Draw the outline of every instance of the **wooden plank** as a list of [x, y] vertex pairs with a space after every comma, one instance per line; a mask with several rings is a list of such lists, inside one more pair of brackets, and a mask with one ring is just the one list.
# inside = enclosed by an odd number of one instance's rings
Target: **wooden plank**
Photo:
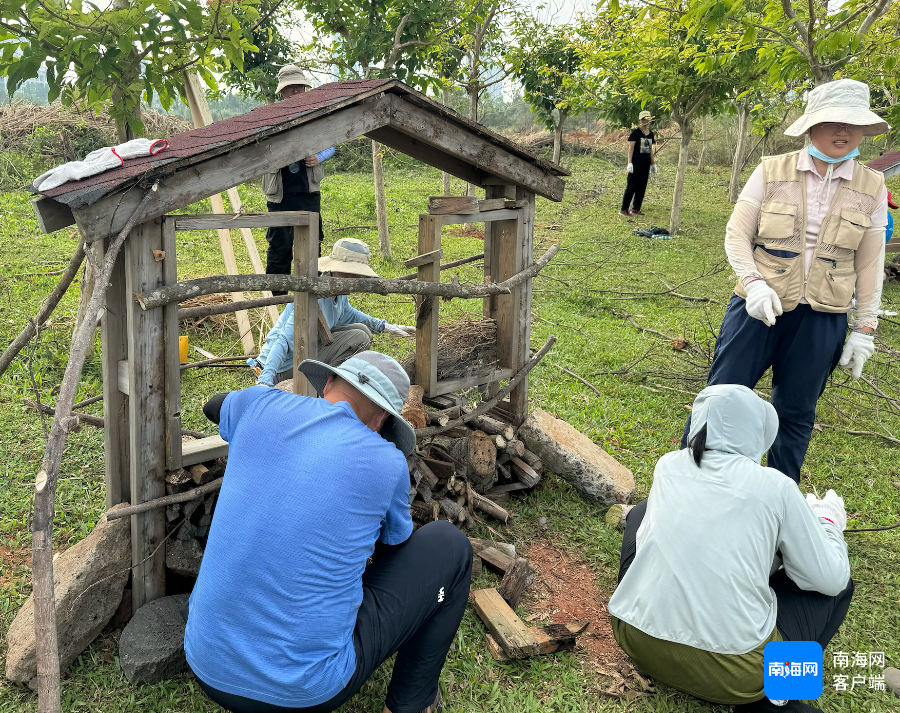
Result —
[[[165, 364], [164, 314], [162, 309], [143, 310], [135, 300], [130, 300], [128, 306], [128, 343], [130, 472], [132, 504], [139, 504], [165, 495], [166, 442], [165, 437]], [[159, 509], [131, 516], [132, 564], [132, 599], [134, 612], [146, 603], [165, 595], [165, 548], [160, 546], [165, 538], [165, 510]], [[163, 283], [163, 261], [156, 261], [152, 251], [163, 249], [161, 221], [157, 219], [142, 223], [134, 228], [125, 244], [127, 294], [141, 293], [160, 287]]]
[[474, 591], [471, 595], [475, 610], [501, 649], [511, 658], [522, 659], [539, 653], [539, 642], [529, 629], [502, 598], [495, 588]]
[[[282, 167], [283, 156], [306, 156], [331, 146], [349, 141], [387, 123], [390, 104], [389, 97], [374, 97], [329, 114], [327, 121], [315, 122], [313, 116], [307, 117], [305, 123], [277, 134], [249, 142], [230, 151], [193, 164], [159, 179], [156, 199], [150, 201], [136, 218], [140, 221], [160, 216]], [[92, 241], [120, 231], [142, 200], [145, 191], [133, 187], [104, 197], [92, 205], [73, 212], [85, 241]]]
[[443, 258], [443, 249], [439, 249], [409, 259], [405, 261], [405, 267], [409, 269], [430, 263], [436, 261], [438, 261]]
[[518, 606], [521, 595], [534, 578], [534, 572], [525, 558], [519, 557], [505, 573], [497, 589], [500, 594], [514, 610]]
[[511, 210], [503, 209], [501, 210], [494, 210], [469, 214], [449, 214], [437, 216], [441, 219], [443, 225], [451, 225], [469, 223], [474, 223], [496, 221], [511, 220], [517, 218], [517, 210]]
[[182, 467], [186, 467], [211, 460], [228, 455], [228, 443], [221, 438], [219, 435], [189, 441], [182, 443]]
[[[425, 387], [426, 396], [435, 396], [438, 382], [437, 377], [437, 353], [439, 308], [440, 300], [426, 298], [420, 307], [421, 322], [417, 316], [416, 345], [416, 383]], [[422, 255], [441, 249], [441, 216], [419, 215], [418, 255]], [[440, 265], [437, 261], [418, 266], [418, 281], [440, 282]]]
[[450, 155], [469, 163], [488, 174], [499, 177], [555, 201], [562, 200], [565, 184], [560, 178], [496, 145], [405, 100], [394, 94], [391, 99], [390, 126]]
[[69, 206], [46, 196], [39, 196], [31, 200], [31, 204], [37, 219], [39, 227], [43, 233], [51, 233], [74, 224], [75, 220], [73, 212]]
[[[172, 471], [182, 467], [181, 456], [182, 452], [181, 405], [181, 374], [179, 352], [179, 328], [178, 305], [174, 303], [164, 307], [165, 351], [165, 406], [166, 428], [166, 469]], [[162, 261], [164, 283], [168, 285], [177, 283], [176, 241], [175, 220], [170, 216], [162, 218], [162, 242], [166, 257]]]
[[483, 560], [493, 571], [504, 574], [514, 566], [515, 560], [495, 547], [487, 547], [479, 550], [478, 554]]
[[447, 379], [439, 380], [434, 391], [434, 395], [440, 395], [497, 381], [510, 378], [513, 374], [511, 369], [505, 368], [496, 370], [492, 373], [480, 376], [476, 375], [452, 379]]
[[490, 498], [498, 494], [511, 492], [521, 490], [530, 489], [527, 484], [520, 482], [513, 483], [509, 483], [496, 486], [485, 492], [485, 496]]
[[127, 360], [127, 315], [130, 296], [126, 288], [124, 250], [120, 252], [111, 273], [110, 284], [105, 295], [105, 308], [101, 321], [102, 369], [103, 379], [104, 445], [104, 478], [107, 510], [121, 502], [130, 502], [129, 435], [129, 413], [127, 396], [119, 389], [120, 362]]
[[367, 137], [400, 151], [424, 163], [435, 167], [467, 182], [477, 185], [483, 185], [484, 173], [470, 164], [436, 150], [414, 137], [387, 127], [383, 127], [366, 133]]
[[[519, 220], [510, 220], [497, 223], [492, 236], [492, 270], [491, 281], [502, 282], [511, 277], [521, 270], [522, 256], [521, 245], [517, 238], [517, 231]], [[518, 360], [514, 348], [518, 341], [519, 325], [516, 320], [519, 288], [515, 287], [509, 295], [496, 295], [496, 313], [493, 317], [497, 323], [498, 364], [501, 368], [509, 368], [516, 372], [518, 365]]]
[[[430, 196], [428, 202], [428, 213], [434, 215], [473, 214], [479, 212], [479, 202], [476, 196]], [[505, 207], [500, 204], [499, 208]]]
[[175, 229], [179, 231], [242, 228], [284, 227], [309, 224], [309, 213], [305, 211], [280, 211], [278, 212], [264, 213], [185, 215], [174, 216]]
[[513, 457], [510, 461], [511, 468], [513, 473], [519, 480], [530, 488], [536, 486], [541, 479], [541, 475], [525, 462], [517, 457]]
[[[517, 328], [512, 337], [513, 345], [514, 371], [518, 371], [530, 358], [530, 343], [533, 281], [530, 278], [513, 290], [513, 318]], [[519, 260], [520, 270], [533, 264], [533, 254], [535, 202], [533, 193], [517, 188], [516, 196], [518, 200], [525, 200], [529, 205], [521, 210], [516, 228], [516, 236], [517, 248], [520, 252]], [[528, 417], [529, 380], [527, 376], [512, 391], [509, 398], [513, 425], [520, 427]]]
[[129, 373], [128, 368], [129, 370], [128, 359], [124, 360], [120, 360], [117, 364], [117, 387], [120, 392], [126, 396], [130, 394]]
[[501, 210], [509, 207], [506, 200], [502, 198], [490, 198], [488, 199], [483, 199], [478, 201], [478, 208], [479, 212], [483, 212], [497, 210]]
[[[294, 342], [293, 393], [314, 397], [318, 394], [310, 382], [296, 369], [304, 359], [316, 359], [318, 354], [318, 329], [320, 312], [316, 295], [311, 293], [298, 292], [294, 294]], [[308, 226], [294, 226], [294, 275], [316, 276], [318, 271], [319, 227], [317, 214], [311, 212]]]
[[886, 253], [893, 253], [900, 252], [900, 239], [896, 242], [892, 241], [886, 244], [885, 249]]
[[327, 346], [333, 343], [333, 336], [321, 309], [317, 303], [318, 317], [318, 340], [323, 346]]

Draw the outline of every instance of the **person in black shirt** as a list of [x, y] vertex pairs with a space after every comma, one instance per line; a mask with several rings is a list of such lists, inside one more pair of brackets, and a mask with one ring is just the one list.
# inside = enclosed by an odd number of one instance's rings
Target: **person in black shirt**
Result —
[[628, 139], [629, 148], [627, 170], [627, 183], [620, 211], [620, 215], [628, 217], [635, 215], [644, 215], [641, 208], [649, 176], [656, 173], [657, 169], [653, 149], [655, 138], [654, 134], [650, 127], [650, 123], [653, 118], [649, 111], [641, 111], [639, 117], [639, 127], [632, 131]]

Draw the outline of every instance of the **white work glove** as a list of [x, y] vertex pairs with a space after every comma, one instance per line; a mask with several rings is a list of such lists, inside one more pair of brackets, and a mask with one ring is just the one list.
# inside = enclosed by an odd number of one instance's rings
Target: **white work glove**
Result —
[[650, 176], [654, 176], [657, 175], [658, 171], [658, 166], [655, 164], [651, 164], [649, 172], [650, 172]]
[[874, 339], [874, 335], [864, 333], [857, 331], [852, 331], [845, 344], [839, 363], [841, 367], [848, 368], [851, 372], [853, 379], [858, 379], [861, 375], [864, 363], [872, 356], [875, 350]]
[[746, 297], [745, 309], [750, 316], [763, 322], [770, 327], [775, 324], [776, 316], [782, 315], [783, 311], [779, 297], [761, 278], [748, 283], [745, 287]]
[[86, 157], [85, 161], [72, 161], [51, 169], [35, 179], [32, 186], [37, 190], [44, 191], [52, 189], [71, 181], [78, 181], [83, 179], [123, 165], [124, 161], [115, 154], [111, 148], [107, 147], [93, 152]]
[[833, 490], [829, 489], [824, 498], [820, 499], [813, 493], [807, 494], [806, 499], [816, 517], [824, 518], [834, 523], [842, 532], [846, 529], [847, 521], [847, 515], [843, 499]]
[[626, 170], [628, 174], [629, 173], [633, 173], [634, 172], [634, 168], [633, 163], [628, 162]]
[[402, 325], [397, 325], [385, 322], [383, 332], [395, 336], [407, 338], [414, 337], [416, 332], [415, 327]]

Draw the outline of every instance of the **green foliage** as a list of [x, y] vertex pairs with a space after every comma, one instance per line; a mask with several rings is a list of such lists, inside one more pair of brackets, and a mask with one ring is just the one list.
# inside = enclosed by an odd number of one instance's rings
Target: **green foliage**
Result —
[[26, 80], [38, 76], [39, 68], [45, 67], [51, 102], [59, 98], [65, 107], [74, 104], [93, 109], [107, 108], [120, 127], [126, 124], [137, 134], [143, 130], [138, 110], [142, 101], [150, 105], [156, 97], [167, 110], [183, 92], [183, 71], [196, 69], [212, 89], [216, 89], [216, 74], [230, 67], [242, 68], [244, 52], [256, 50], [251, 35], [260, 19], [256, 0], [213, 0], [148, 0], [118, 1], [104, 9], [78, 1], [71, 3], [29, 1], [22, 6], [15, 0], [0, 0], [0, 75], [5, 76], [9, 96]]

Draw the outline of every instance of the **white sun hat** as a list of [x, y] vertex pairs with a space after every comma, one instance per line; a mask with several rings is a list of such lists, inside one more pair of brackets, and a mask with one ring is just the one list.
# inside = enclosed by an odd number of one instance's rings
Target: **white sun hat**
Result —
[[292, 64], [282, 66], [278, 73], [278, 85], [276, 91], [279, 95], [286, 86], [295, 85], [305, 86], [311, 88], [312, 84], [300, 68]]
[[870, 110], [870, 92], [867, 84], [849, 79], [843, 79], [817, 86], [809, 93], [804, 114], [783, 132], [787, 136], [801, 136], [814, 125], [826, 122], [844, 123], [864, 127], [864, 135], [873, 136], [886, 133], [890, 128], [889, 124]]
[[335, 242], [330, 256], [319, 258], [318, 265], [319, 272], [341, 272], [368, 277], [378, 277], [377, 273], [369, 266], [370, 248], [365, 242], [352, 238], [342, 238]]

